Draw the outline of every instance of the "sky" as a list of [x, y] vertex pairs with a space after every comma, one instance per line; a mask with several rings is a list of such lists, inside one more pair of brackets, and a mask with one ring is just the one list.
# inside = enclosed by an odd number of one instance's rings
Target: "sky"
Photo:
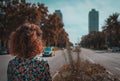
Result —
[[61, 10], [61, 11], [63, 15], [63, 21], [65, 26], [64, 27], [66, 31], [69, 35], [69, 38], [72, 43], [76, 43], [80, 41], [82, 36], [87, 35], [88, 33], [88, 14], [90, 10], [91, 12], [91, 9], [97, 9], [95, 10], [99, 11], [99, 31], [103, 30], [102, 29], [102, 27], [105, 23], [105, 19], [109, 17], [109, 15], [110, 15], [116, 12], [119, 13], [120, 13], [120, 0], [27, 0], [27, 2], [35, 3], [40, 2], [45, 4], [45, 6], [47, 6], [50, 13], [56, 12], [54, 11], [57, 10]]

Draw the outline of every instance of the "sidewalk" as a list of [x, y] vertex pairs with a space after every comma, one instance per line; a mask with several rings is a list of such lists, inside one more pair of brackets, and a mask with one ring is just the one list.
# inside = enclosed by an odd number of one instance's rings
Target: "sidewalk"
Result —
[[0, 55], [0, 81], [7, 81], [7, 69], [8, 63], [13, 57], [9, 55]]

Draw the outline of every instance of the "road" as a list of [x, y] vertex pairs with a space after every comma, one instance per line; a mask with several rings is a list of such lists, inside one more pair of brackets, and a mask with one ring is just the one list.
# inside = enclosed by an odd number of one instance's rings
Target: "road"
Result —
[[[81, 48], [81, 50], [82, 50], [80, 55], [82, 59], [87, 60], [88, 60], [93, 63], [98, 63], [105, 67], [110, 73], [120, 77], [120, 53], [110, 53], [103, 51], [95, 51], [87, 49]], [[40, 57], [42, 58], [48, 61], [48, 62], [50, 66], [51, 75], [54, 76], [54, 75], [60, 68], [61, 67], [65, 64], [69, 62], [68, 60], [68, 56], [66, 50], [63, 51], [63, 50], [59, 51], [56, 51], [55, 56], [51, 57]], [[0, 81], [7, 81], [7, 75], [6, 73], [7, 69], [7, 65], [10, 59], [14, 58], [13, 56], [7, 55], [0, 55]], [[76, 54], [74, 54], [76, 52], [73, 52], [73, 54], [74, 59], [76, 58]]]
[[97, 63], [101, 65], [106, 68], [108, 72], [117, 76], [120, 77], [120, 52], [118, 53], [113, 53], [105, 51], [95, 51], [87, 49], [82, 48], [81, 57], [90, 61], [93, 63]]

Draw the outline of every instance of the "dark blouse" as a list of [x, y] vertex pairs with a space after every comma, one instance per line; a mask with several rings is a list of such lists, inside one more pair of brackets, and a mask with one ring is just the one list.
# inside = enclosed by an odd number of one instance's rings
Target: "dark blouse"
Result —
[[8, 65], [7, 74], [8, 81], [52, 81], [52, 79], [50, 73], [49, 66], [47, 62], [47, 61], [42, 60], [40, 57], [36, 57], [28, 59], [26, 59], [22, 58], [16, 57], [10, 61]]

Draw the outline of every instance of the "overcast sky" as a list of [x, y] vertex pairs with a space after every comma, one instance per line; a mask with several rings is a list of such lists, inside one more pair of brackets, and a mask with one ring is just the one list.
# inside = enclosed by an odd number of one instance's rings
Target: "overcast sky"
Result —
[[63, 21], [65, 25], [64, 27], [67, 32], [69, 35], [70, 41], [74, 43], [78, 42], [82, 36], [88, 34], [88, 14], [90, 10], [94, 8], [95, 9], [98, 11], [99, 11], [99, 29], [101, 32], [102, 28], [101, 28], [105, 23], [105, 19], [110, 15], [116, 12], [120, 13], [120, 0], [26, 0], [29, 2], [34, 3], [41, 2], [45, 4], [48, 8], [49, 12], [52, 13], [56, 10], [61, 10], [61, 11], [63, 15]]

